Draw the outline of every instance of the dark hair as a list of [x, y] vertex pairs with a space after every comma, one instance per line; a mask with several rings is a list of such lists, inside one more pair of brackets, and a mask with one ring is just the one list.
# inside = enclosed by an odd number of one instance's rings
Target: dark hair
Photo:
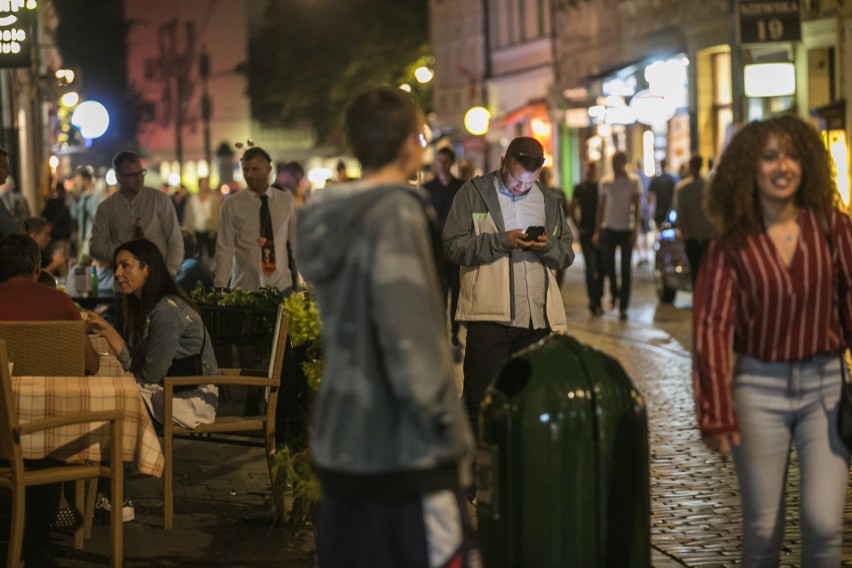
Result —
[[4, 282], [10, 278], [17, 276], [28, 276], [34, 274], [41, 261], [41, 253], [35, 241], [27, 235], [21, 234], [12, 234], [0, 241], [0, 282]]
[[406, 138], [419, 130], [420, 122], [420, 110], [411, 95], [397, 88], [389, 87], [377, 87], [362, 93], [353, 99], [345, 113], [345, 126], [347, 139], [354, 154], [364, 169], [377, 170], [396, 160]]
[[243, 154], [240, 161], [246, 161], [251, 159], [260, 158], [271, 164], [272, 162], [270, 155], [266, 151], [256, 145], [247, 149]]
[[449, 157], [452, 164], [454, 164], [457, 157], [455, 151], [451, 147], [447, 146], [442, 146], [444, 147], [439, 148], [437, 152], [439, 154], [443, 154]]
[[139, 337], [142, 335], [146, 318], [160, 300], [166, 296], [177, 296], [198, 311], [196, 306], [189, 297], [176, 283], [174, 279], [169, 273], [162, 254], [155, 244], [146, 239], [134, 239], [118, 246], [115, 250], [112, 260], [113, 266], [117, 266], [116, 260], [119, 253], [124, 250], [134, 256], [139, 262], [141, 267], [148, 267], [148, 275], [143, 286], [139, 297], [133, 294], [125, 295], [124, 308], [123, 336], [127, 338], [132, 331]]
[[543, 166], [545, 159], [542, 145], [536, 139], [529, 137], [518, 137], [511, 141], [506, 151], [504, 156], [506, 160], [513, 160], [521, 165], [529, 172], [533, 172], [539, 169]]
[[[74, 171], [74, 175], [76, 176], [78, 175], [87, 180], [94, 180], [94, 169], [90, 166], [86, 165], [82, 165], [77, 167]], [[127, 161], [132, 161], [131, 159]]]
[[696, 154], [691, 157], [689, 161], [689, 168], [690, 172], [700, 172], [704, 161], [701, 155]]
[[818, 133], [812, 126], [795, 116], [785, 115], [750, 123], [734, 136], [719, 161], [712, 183], [712, 190], [705, 193], [705, 208], [711, 221], [715, 224], [723, 241], [730, 247], [736, 250], [746, 245], [749, 236], [762, 232], [760, 202], [757, 196], [756, 172], [758, 163], [770, 136], [776, 135], [800, 161], [802, 173], [801, 183], [793, 198], [797, 206], [820, 212], [826, 212], [841, 205], [839, 193], [833, 175], [834, 165]]
[[278, 169], [278, 173], [281, 174], [282, 173], [291, 175], [295, 179], [302, 179], [305, 174], [304, 168], [296, 161], [291, 161], [281, 165]]
[[117, 172], [120, 167], [125, 164], [141, 160], [138, 154], [132, 151], [128, 150], [124, 150], [119, 152], [114, 156], [112, 161], [113, 165], [113, 169]]
[[7, 158], [9, 154], [8, 153], [3, 147], [0, 147], [0, 156], [7, 156]]
[[193, 231], [182, 227], [181, 232], [183, 240], [184, 250], [184, 259], [194, 259], [198, 257], [198, 249], [197, 240]]
[[30, 217], [24, 221], [23, 225], [24, 229], [24, 232], [28, 234], [33, 233], [38, 233], [49, 227], [49, 222], [45, 218], [41, 217]]

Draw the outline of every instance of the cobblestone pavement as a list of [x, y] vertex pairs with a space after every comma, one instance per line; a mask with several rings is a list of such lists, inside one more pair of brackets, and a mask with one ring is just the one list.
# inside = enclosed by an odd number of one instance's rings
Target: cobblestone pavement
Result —
[[[690, 294], [680, 293], [674, 305], [657, 305], [648, 267], [636, 269], [632, 306], [626, 323], [619, 320], [615, 311], [593, 319], [586, 310], [581, 257], [567, 273], [563, 287], [572, 335], [618, 359], [644, 395], [648, 408], [651, 461], [653, 566], [658, 567], [691, 566], [736, 566], [740, 535], [740, 511], [737, 486], [732, 463], [723, 463], [700, 443], [694, 421], [688, 348], [690, 341]], [[269, 485], [265, 463], [260, 448], [182, 441], [177, 442], [175, 529], [162, 531], [161, 481], [137, 475], [128, 479], [127, 492], [136, 505], [137, 521], [125, 524], [126, 566], [131, 567], [225, 566], [232, 567], [309, 567], [314, 565], [311, 533], [293, 535], [273, 526], [268, 516], [271, 508], [264, 493]], [[107, 528], [99, 525], [85, 553], [72, 551], [68, 537], [61, 537], [59, 565], [65, 568], [103, 567], [108, 550]], [[783, 566], [800, 565], [798, 525], [798, 469], [794, 466], [790, 471]], [[852, 499], [847, 499], [844, 565], [852, 565]]]

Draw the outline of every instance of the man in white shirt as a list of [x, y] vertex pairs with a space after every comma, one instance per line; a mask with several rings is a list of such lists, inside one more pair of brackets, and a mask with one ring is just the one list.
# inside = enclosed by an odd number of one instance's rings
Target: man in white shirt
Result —
[[240, 288], [250, 291], [256, 291], [262, 287], [271, 286], [285, 292], [295, 288], [297, 272], [293, 255], [296, 229], [294, 199], [288, 192], [270, 191], [271, 157], [263, 150], [257, 146], [247, 149], [241, 160], [243, 175], [249, 190], [239, 192], [225, 201], [222, 207], [216, 249], [216, 266], [214, 283], [216, 287]]
[[[596, 227], [592, 242], [601, 247], [605, 270], [610, 281], [611, 297], [609, 309], [614, 309], [617, 300], [619, 304], [620, 319], [626, 320], [631, 290], [631, 267], [632, 253], [640, 227], [640, 201], [644, 193], [641, 180], [635, 175], [626, 171], [627, 157], [623, 152], [616, 152], [612, 157], [611, 161], [613, 172], [599, 180], [599, 201], [596, 214]], [[620, 247], [621, 259], [621, 281], [619, 285], [616, 275], [615, 264], [615, 249]]]
[[112, 160], [118, 184], [118, 191], [101, 202], [97, 209], [94, 223], [91, 230], [90, 253], [93, 258], [111, 263], [114, 250], [123, 243], [136, 238], [146, 238], [155, 244], [161, 252], [172, 276], [177, 275], [184, 256], [183, 240], [174, 206], [168, 196], [155, 189], [144, 186], [145, 170], [138, 155], [130, 151], [121, 151]]

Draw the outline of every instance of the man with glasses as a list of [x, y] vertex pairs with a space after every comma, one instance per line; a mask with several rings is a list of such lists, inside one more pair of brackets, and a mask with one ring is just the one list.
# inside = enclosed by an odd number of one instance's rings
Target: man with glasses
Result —
[[560, 198], [536, 182], [545, 160], [541, 144], [533, 138], [519, 136], [509, 144], [498, 171], [472, 179], [460, 189], [454, 200], [442, 233], [444, 253], [448, 261], [460, 265], [461, 290], [456, 319], [467, 323], [467, 338], [464, 365], [464, 398], [471, 424], [476, 432], [478, 409], [488, 385], [513, 353], [546, 337], [550, 332], [567, 329], [565, 309], [555, 273], [570, 266], [574, 257], [571, 232], [565, 220]]
[[118, 191], [99, 204], [91, 232], [90, 255], [96, 259], [111, 263], [114, 250], [121, 244], [136, 238], [145, 238], [151, 241], [158, 247], [166, 261], [170, 273], [174, 276], [178, 273], [184, 254], [182, 235], [173, 203], [169, 197], [158, 190], [144, 186], [146, 170], [142, 166], [140, 158], [135, 152], [121, 151], [113, 158], [113, 166], [118, 184]]

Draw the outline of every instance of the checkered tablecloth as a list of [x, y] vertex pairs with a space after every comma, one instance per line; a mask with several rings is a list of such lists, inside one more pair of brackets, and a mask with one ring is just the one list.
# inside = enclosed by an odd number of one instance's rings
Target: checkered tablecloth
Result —
[[[12, 380], [14, 403], [20, 423], [68, 413], [118, 409], [123, 417], [123, 460], [136, 462], [140, 472], [157, 477], [163, 475], [164, 459], [160, 442], [140, 395], [138, 386], [133, 376], [52, 377], [14, 376]], [[109, 445], [109, 429], [107, 425], [94, 423], [65, 426], [21, 437], [24, 459], [40, 459], [48, 457], [68, 462], [90, 461], [98, 462], [105, 458]]]
[[117, 356], [103, 337], [95, 335], [88, 335], [95, 350], [100, 356], [100, 365], [97, 376], [112, 376], [131, 375], [127, 372], [125, 372], [120, 362], [118, 361]]

